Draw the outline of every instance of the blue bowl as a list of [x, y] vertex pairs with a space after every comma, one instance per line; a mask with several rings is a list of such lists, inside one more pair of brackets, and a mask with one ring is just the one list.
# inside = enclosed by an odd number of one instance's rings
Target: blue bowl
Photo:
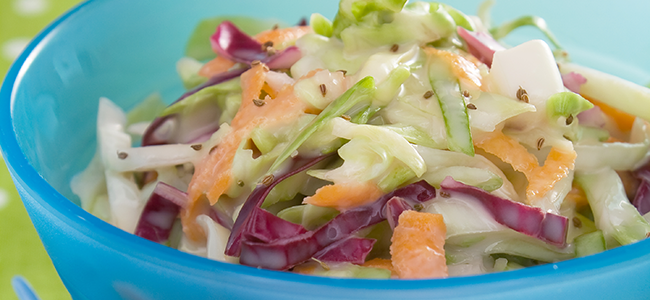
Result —
[[[0, 141], [5, 159], [28, 212], [61, 278], [74, 299], [349, 299], [509, 299], [608, 298], [647, 299], [650, 295], [650, 239], [592, 256], [510, 272], [435, 280], [368, 280], [321, 278], [258, 269], [208, 260], [156, 244], [121, 231], [82, 210], [69, 187], [70, 178], [85, 167], [94, 152], [96, 114], [99, 96], [107, 96], [125, 109], [132, 108], [139, 99], [154, 91], [159, 91], [164, 99], [172, 100], [183, 91], [175, 72], [175, 61], [183, 55], [184, 44], [197, 21], [203, 17], [238, 14], [278, 18], [293, 23], [315, 11], [332, 18], [337, 8], [337, 1], [288, 1], [140, 0], [95, 0], [81, 4], [52, 24], [33, 41], [10, 69], [0, 92]], [[499, 0], [494, 10], [494, 20], [501, 21], [527, 14], [534, 14], [544, 17], [576, 61], [642, 84], [650, 82], [650, 61], [646, 52], [650, 47], [650, 39], [639, 37], [650, 24], [645, 15], [650, 9], [650, 2], [622, 1], [606, 6], [590, 1], [542, 1], [533, 3], [510, 0]], [[508, 40], [512, 45], [528, 38], [542, 37], [537, 31], [521, 29]], [[479, 1], [449, 1], [453, 6], [474, 14]]]

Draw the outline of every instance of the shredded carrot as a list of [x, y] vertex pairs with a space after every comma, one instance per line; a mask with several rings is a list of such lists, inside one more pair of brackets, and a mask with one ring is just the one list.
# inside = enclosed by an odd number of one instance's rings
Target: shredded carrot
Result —
[[366, 267], [377, 268], [385, 269], [390, 271], [392, 277], [396, 277], [398, 276], [394, 268], [390, 259], [374, 258], [374, 259], [366, 261], [362, 266]]
[[319, 188], [313, 196], [305, 198], [304, 203], [312, 204], [312, 205], [324, 207], [331, 207], [340, 211], [344, 211], [356, 207], [373, 202], [383, 194], [382, 190], [374, 183], [369, 181], [367, 182], [363, 182], [343, 183], [328, 185]]
[[[310, 26], [297, 26], [283, 29], [273, 29], [262, 32], [253, 37], [255, 40], [262, 44], [269, 42], [273, 44], [273, 48], [277, 50], [281, 50], [289, 46], [294, 44], [297, 39], [307, 33], [312, 31]], [[234, 66], [235, 62], [221, 56], [217, 56], [217, 57], [208, 62], [202, 67], [198, 73], [201, 76], [208, 78], [228, 70]]]
[[585, 192], [577, 185], [573, 185], [572, 188], [566, 196], [564, 201], [570, 201], [574, 203], [576, 208], [580, 208], [585, 206], [588, 205], [588, 201]]
[[401, 214], [392, 236], [390, 249], [392, 265], [399, 278], [407, 279], [428, 278], [443, 278], [448, 276], [444, 247], [446, 234], [446, 227], [443, 221], [442, 215], [408, 210]]
[[295, 43], [295, 40], [308, 33], [312, 32], [311, 26], [296, 26], [294, 27], [285, 28], [281, 29], [273, 29], [264, 31], [254, 36], [255, 40], [262, 44], [269, 42], [272, 43], [274, 48], [280, 50], [285, 48]]
[[526, 191], [527, 198], [529, 202], [533, 201], [537, 198], [542, 197], [555, 186], [554, 185], [563, 178], [567, 177], [569, 173], [574, 167], [574, 163], [577, 156], [576, 152], [572, 150], [568, 151], [553, 147], [552, 146], [550, 153], [548, 154], [543, 166], [536, 168], [529, 180], [529, 184]]
[[480, 70], [478, 69], [477, 65], [464, 57], [455, 53], [430, 47], [427, 47], [423, 50], [429, 55], [434, 55], [446, 61], [451, 67], [453, 74], [467, 85], [471, 85], [478, 89], [482, 88], [482, 78], [480, 74]]
[[582, 95], [586, 99], [596, 106], [598, 106], [604, 114], [608, 116], [616, 122], [617, 126], [621, 131], [626, 132], [630, 131], [636, 118], [636, 116], [630, 114], [620, 110], [605, 103], [599, 101], [595, 99]]
[[[238, 148], [248, 140], [253, 129], [260, 126], [270, 126], [294, 120], [305, 112], [308, 106], [294, 94], [292, 85], [285, 85], [281, 91], [273, 91], [265, 82], [266, 74], [269, 70], [262, 64], [254, 66], [241, 75], [242, 95], [242, 102], [237, 113], [231, 123], [231, 132], [224, 137], [217, 147], [210, 151], [209, 155], [197, 166], [193, 177], [188, 188], [188, 194], [189, 202], [187, 207], [182, 210], [181, 215], [184, 231], [193, 241], [199, 241], [205, 238], [202, 228], [195, 223], [194, 219], [201, 214], [198, 203], [204, 197], [210, 205], [214, 205], [222, 195], [226, 192], [233, 182], [232, 173], [232, 164]], [[263, 90], [266, 94], [261, 98]]]
[[529, 180], [532, 175], [534, 170], [539, 166], [538, 160], [533, 154], [529, 153], [527, 149], [516, 140], [504, 134], [500, 131], [495, 131], [481, 136], [474, 139], [475, 146], [482, 149], [487, 152], [496, 156], [503, 161], [511, 165], [514, 170], [524, 173]]
[[213, 76], [227, 71], [236, 64], [234, 62], [221, 56], [219, 56], [203, 65], [201, 69], [199, 70], [198, 75], [209, 78]]
[[292, 272], [305, 275], [313, 275], [315, 272], [317, 268], [317, 263], [312, 262], [314, 261], [308, 261], [310, 262], [303, 263], [294, 267], [292, 270]]
[[267, 71], [261, 64], [254, 67], [241, 75], [242, 87], [242, 102], [238, 111], [231, 125], [233, 131], [224, 137], [220, 144], [210, 154], [197, 168], [189, 186], [188, 192], [191, 203], [195, 201], [202, 195], [207, 193], [208, 198], [211, 204], [215, 203], [220, 195], [230, 186], [231, 178], [231, 165], [237, 149], [248, 135], [251, 129], [245, 124], [250, 124], [250, 120], [260, 116], [259, 111], [253, 110], [255, 105], [252, 100], [258, 99], [263, 86]]
[[575, 160], [577, 155], [573, 150], [568, 151], [553, 147], [547, 157], [543, 166], [540, 166], [536, 157], [514, 139], [500, 132], [492, 132], [484, 135], [474, 140], [475, 146], [483, 150], [496, 156], [503, 161], [511, 165], [514, 170], [521, 172], [525, 175], [529, 183], [526, 191], [527, 201], [530, 205], [536, 199], [543, 197], [560, 180], [568, 175], [569, 171], [573, 169]]

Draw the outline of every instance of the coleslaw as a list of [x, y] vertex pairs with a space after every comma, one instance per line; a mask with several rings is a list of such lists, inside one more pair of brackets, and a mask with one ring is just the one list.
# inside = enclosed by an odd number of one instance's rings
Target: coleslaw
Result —
[[[528, 15], [494, 27], [488, 15], [493, 2], [487, 0], [473, 17], [443, 3], [396, 0], [341, 0], [338, 13], [332, 20], [315, 13], [295, 26], [280, 26], [272, 21], [227, 16], [201, 21], [188, 42], [186, 54], [176, 66], [186, 92], [169, 106], [155, 93], [127, 113], [105, 97], [99, 100], [96, 155], [85, 170], [73, 178], [71, 186], [85, 210], [125, 231], [178, 250], [216, 260], [267, 269], [322, 276], [360, 278], [439, 278], [507, 271], [589, 255], [645, 239], [650, 233], [650, 89], [573, 62], [541, 18]], [[533, 26], [541, 30], [553, 48], [543, 40], [532, 40], [512, 47], [501, 40], [519, 26]]]

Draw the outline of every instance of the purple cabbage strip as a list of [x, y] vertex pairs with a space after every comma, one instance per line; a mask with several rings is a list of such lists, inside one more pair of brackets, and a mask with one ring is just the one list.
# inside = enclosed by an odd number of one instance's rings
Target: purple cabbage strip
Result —
[[162, 182], [158, 182], [146, 204], [136, 227], [134, 234], [144, 238], [159, 243], [165, 243], [169, 238], [172, 227], [180, 211], [180, 208], [188, 201], [186, 193]]
[[[161, 244], [168, 240], [173, 225], [179, 213], [181, 208], [186, 206], [188, 202], [188, 197], [186, 193], [178, 189], [163, 182], [158, 182], [147, 202], [143, 210], [135, 230], [133, 234]], [[216, 222], [226, 228], [231, 229], [234, 221], [222, 210], [217, 207], [210, 207], [207, 215]]]
[[302, 57], [302, 54], [297, 46], [290, 46], [274, 55], [269, 57], [261, 62], [265, 63], [270, 69], [287, 69], [289, 68]]
[[245, 33], [240, 30], [232, 23], [228, 21], [224, 21], [218, 26], [216, 31], [211, 38], [211, 43], [213, 50], [221, 56], [233, 61], [250, 65], [253, 61], [259, 61], [266, 64], [271, 69], [285, 69], [291, 67], [301, 56], [300, 50], [295, 46], [291, 46], [283, 50], [276, 53], [271, 53], [267, 51], [263, 45]]
[[275, 186], [285, 179], [303, 171], [320, 162], [332, 156], [331, 154], [311, 158], [295, 157], [292, 161], [292, 166], [289, 172], [283, 174], [276, 177], [270, 185], [259, 184], [248, 197], [241, 209], [232, 229], [226, 248], [225, 254], [231, 256], [238, 256], [240, 252], [241, 242], [244, 234], [255, 208], [259, 208], [264, 201], [266, 197]]
[[641, 180], [632, 203], [637, 209], [641, 215], [645, 215], [646, 213], [650, 212], [650, 181], [646, 180]]
[[595, 106], [591, 108], [581, 112], [577, 115], [580, 125], [597, 128], [603, 128], [606, 124], [606, 116], [598, 106]]
[[579, 94], [579, 93], [581, 86], [587, 82], [587, 79], [580, 74], [574, 72], [570, 72], [565, 74], [561, 74], [563, 84], [566, 88], [575, 93]]
[[217, 28], [215, 33], [211, 36], [210, 40], [213, 50], [219, 55], [232, 61], [248, 64], [255, 60], [262, 61], [268, 57], [268, 53], [260, 43], [239, 29], [230, 21], [223, 21]]
[[413, 208], [407, 201], [402, 198], [398, 197], [393, 197], [386, 203], [385, 210], [385, 216], [390, 226], [393, 231], [398, 224], [399, 217], [401, 213], [407, 210], [412, 210]]
[[303, 226], [287, 221], [259, 207], [255, 207], [250, 216], [244, 232], [244, 238], [247, 240], [263, 242], [268, 243], [280, 239], [287, 238], [308, 232]]
[[177, 99], [173, 104], [178, 102], [205, 88], [225, 82], [238, 77], [250, 68], [249, 66], [233, 69], [215, 75], [208, 79], [207, 81], [191, 90], [186, 92]]
[[565, 247], [568, 227], [568, 219], [563, 216], [543, 212], [540, 208], [528, 206], [520, 203], [498, 197], [478, 188], [464, 184], [447, 177], [441, 182], [441, 195], [445, 193], [449, 195], [469, 196], [480, 201], [494, 217], [497, 222], [514, 230], [539, 239], [554, 245], [561, 247]]
[[469, 31], [462, 27], [458, 26], [457, 31], [458, 35], [465, 41], [468, 47], [469, 52], [478, 59], [490, 68], [493, 60], [493, 56], [496, 51], [504, 50], [505, 48], [500, 44], [490, 35], [486, 33], [480, 32], [475, 32]]
[[[298, 47], [292, 46], [273, 54], [265, 50], [261, 44], [245, 33], [240, 30], [230, 21], [224, 21], [217, 28], [211, 39], [212, 48], [220, 55], [233, 61], [244, 64], [244, 66], [215, 75], [202, 84], [180, 96], [173, 104], [179, 102], [203, 89], [238, 77], [247, 70], [254, 61], [259, 61], [265, 64], [271, 69], [288, 69], [303, 56]], [[176, 132], [185, 118], [193, 117], [176, 114], [157, 117], [147, 129], [142, 139], [142, 146], [194, 142], [203, 142], [220, 127], [217, 121], [209, 126], [202, 124], [188, 128], [188, 132]], [[219, 120], [217, 115], [214, 120]]]
[[314, 254], [313, 258], [323, 262], [348, 262], [359, 265], [364, 263], [368, 254], [370, 253], [376, 240], [372, 239], [350, 236], [331, 244], [315, 254]]
[[[181, 143], [193, 142], [194, 143], [204, 141], [220, 128], [218, 122], [219, 116], [215, 116], [213, 126], [207, 126], [204, 124], [197, 124], [197, 126], [188, 127], [188, 132], [177, 132], [181, 124], [185, 118], [192, 118], [192, 116], [187, 116], [180, 114], [169, 114], [171, 115], [161, 116], [155, 119], [149, 126], [143, 135], [141, 145], [144, 146]], [[173, 103], [176, 103], [197, 92], [207, 87], [225, 82], [239, 76], [248, 69], [248, 67], [231, 70], [214, 76], [203, 84], [185, 93]]]
[[639, 181], [639, 185], [633, 200], [632, 199], [632, 203], [637, 209], [641, 215], [645, 215], [646, 213], [650, 212], [650, 162], [640, 168], [634, 172], [636, 176]]
[[[179, 117], [175, 114], [173, 115], [169, 115], [158, 117], [148, 126], [142, 138], [141, 146], [147, 146], [169, 144], [172, 136], [173, 136], [173, 130], [175, 126], [176, 118]], [[169, 123], [169, 125], [165, 126], [164, 125]]]
[[209, 211], [207, 215], [214, 221], [229, 230], [232, 230], [234, 222], [231, 216], [230, 216], [220, 207], [213, 207], [211, 205]]
[[385, 210], [386, 203], [394, 197], [402, 198], [411, 203], [421, 203], [434, 198], [436, 194], [435, 188], [424, 181], [420, 181], [401, 188], [382, 196], [374, 202], [367, 205], [354, 208], [343, 212], [316, 230], [299, 235], [266, 243], [245, 240], [241, 240], [240, 263], [249, 266], [280, 270], [286, 270], [309, 259], [328, 246], [338, 241], [348, 238], [357, 231], [376, 224], [386, 219]]

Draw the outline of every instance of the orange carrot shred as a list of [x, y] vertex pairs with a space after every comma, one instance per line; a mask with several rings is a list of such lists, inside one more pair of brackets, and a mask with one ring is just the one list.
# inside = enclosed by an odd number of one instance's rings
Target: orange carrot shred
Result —
[[540, 166], [536, 157], [514, 139], [500, 132], [492, 132], [475, 139], [475, 145], [483, 150], [496, 156], [503, 161], [511, 165], [514, 170], [521, 172], [525, 175], [528, 180], [529, 184], [526, 191], [526, 197], [529, 204], [542, 197], [560, 180], [568, 175], [570, 170], [574, 169], [574, 164], [576, 157], [576, 153], [572, 150], [568, 151], [553, 147], [547, 157], [543, 166]]
[[[184, 231], [191, 240], [198, 241], [205, 239], [204, 231], [193, 221], [201, 212], [198, 200], [205, 197], [210, 205], [214, 205], [219, 199], [230, 187], [234, 180], [232, 176], [232, 164], [238, 148], [248, 140], [253, 129], [260, 126], [271, 126], [285, 122], [290, 122], [296, 119], [305, 112], [307, 105], [293, 93], [293, 86], [287, 84], [279, 91], [274, 91], [265, 82], [268, 69], [262, 64], [257, 64], [241, 75], [242, 95], [242, 102], [237, 113], [231, 123], [231, 132], [224, 136], [222, 140], [197, 167], [188, 188], [188, 195], [189, 201], [188, 206], [180, 213]], [[253, 100], [258, 100], [265, 89], [264, 105], [256, 105]]]
[[517, 141], [499, 131], [495, 131], [474, 139], [475, 146], [489, 153], [495, 155], [505, 162], [513, 166], [514, 170], [524, 173], [529, 180], [533, 173], [534, 169], [539, 166], [538, 160], [533, 154], [529, 153], [527, 149]]
[[214, 59], [208, 62], [202, 66], [198, 73], [201, 76], [209, 78], [213, 76], [227, 71], [236, 64], [234, 62], [221, 56], [219, 56]]
[[389, 259], [378, 258], [374, 258], [374, 259], [366, 261], [362, 266], [366, 267], [377, 268], [387, 269], [387, 270], [391, 271], [391, 276], [397, 277], [398, 276], [392, 264], [392, 261]]
[[443, 278], [448, 276], [444, 247], [446, 234], [446, 227], [443, 221], [442, 215], [408, 210], [401, 214], [392, 236], [390, 249], [392, 264], [399, 278], [407, 279], [430, 278]]
[[482, 78], [480, 74], [480, 71], [476, 65], [469, 60], [460, 55], [451, 52], [430, 47], [427, 47], [423, 49], [427, 54], [436, 56], [446, 61], [451, 66], [453, 74], [464, 83], [475, 86], [476, 90], [482, 88]]
[[527, 198], [529, 202], [537, 198], [542, 197], [555, 186], [554, 185], [563, 178], [567, 177], [569, 173], [574, 167], [574, 163], [577, 156], [576, 152], [572, 150], [570, 151], [561, 150], [553, 146], [546, 159], [544, 165], [537, 168], [529, 179], [529, 184], [526, 191]]
[[297, 27], [292, 27], [280, 29], [273, 29], [264, 31], [254, 36], [255, 40], [262, 44], [269, 42], [271, 42], [276, 50], [280, 50], [285, 48], [291, 45], [299, 38], [305, 34], [312, 32], [311, 26], [295, 26]]
[[626, 132], [630, 131], [636, 118], [636, 116], [627, 113], [609, 105], [592, 98], [587, 97], [583, 95], [582, 96], [596, 106], [600, 108], [603, 113], [611, 118], [615, 121], [617, 126], [621, 131]]
[[383, 194], [380, 188], [373, 182], [355, 182], [353, 183], [343, 183], [328, 185], [319, 188], [313, 196], [305, 198], [304, 203], [312, 204], [312, 205], [324, 207], [331, 207], [341, 211], [346, 210], [373, 202]]

